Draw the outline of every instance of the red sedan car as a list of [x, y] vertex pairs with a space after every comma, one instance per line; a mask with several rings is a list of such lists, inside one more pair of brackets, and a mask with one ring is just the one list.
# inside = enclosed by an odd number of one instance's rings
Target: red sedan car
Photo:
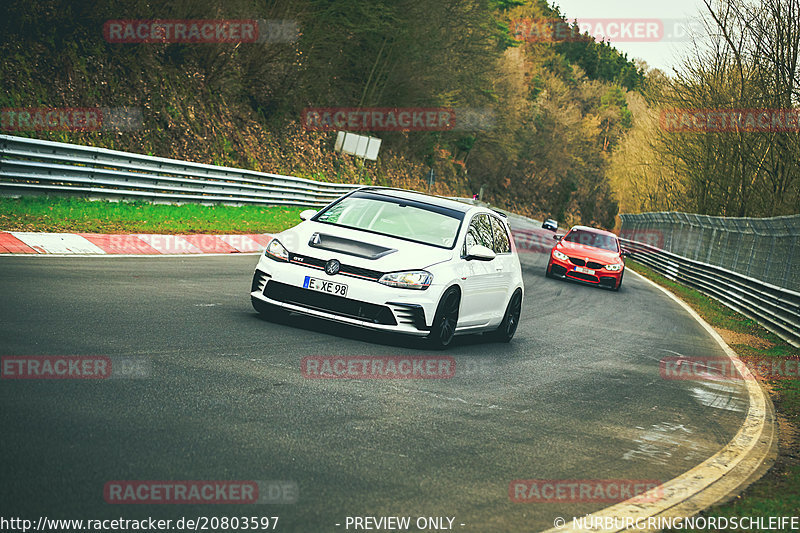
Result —
[[569, 279], [617, 290], [621, 287], [623, 278], [625, 264], [622, 257], [628, 253], [622, 250], [616, 235], [606, 231], [584, 226], [574, 226], [566, 235], [553, 237], [559, 241], [551, 251], [546, 271], [547, 277], [555, 277], [563, 279]]

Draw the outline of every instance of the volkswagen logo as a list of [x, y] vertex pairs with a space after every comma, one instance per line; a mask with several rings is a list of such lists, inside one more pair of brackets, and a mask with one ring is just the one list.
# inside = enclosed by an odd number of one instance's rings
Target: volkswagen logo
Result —
[[334, 275], [338, 273], [340, 269], [341, 265], [339, 261], [335, 259], [331, 259], [326, 263], [325, 268], [325, 272], [329, 275]]

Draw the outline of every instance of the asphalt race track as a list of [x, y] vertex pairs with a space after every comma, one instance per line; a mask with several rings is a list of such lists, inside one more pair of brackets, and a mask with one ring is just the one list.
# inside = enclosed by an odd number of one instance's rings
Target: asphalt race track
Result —
[[[489, 343], [479, 336], [458, 337], [449, 352], [457, 360], [454, 378], [432, 380], [306, 380], [300, 373], [301, 357], [325, 355], [430, 355], [416, 341], [375, 334], [296, 315], [278, 324], [261, 320], [251, 308], [248, 293], [256, 257], [239, 255], [200, 257], [0, 257], [0, 355], [98, 355], [145, 358], [147, 375], [137, 380], [0, 380], [0, 480], [3, 516], [83, 519], [280, 516], [276, 531], [311, 532], [344, 531], [347, 516], [454, 516], [453, 529], [466, 532], [538, 531], [552, 527], [555, 516], [575, 517], [606, 507], [607, 503], [513, 503], [509, 497], [509, 482], [518, 479], [618, 479], [667, 481], [717, 452], [738, 430], [749, 400], [737, 383], [664, 380], [659, 373], [659, 360], [670, 356], [724, 357], [718, 345], [673, 301], [629, 272], [619, 293], [544, 277], [545, 254], [524, 252], [526, 296], [519, 331], [510, 345]], [[287, 480], [298, 484], [297, 503], [246, 505], [117, 505], [104, 501], [104, 485], [110, 480]]]

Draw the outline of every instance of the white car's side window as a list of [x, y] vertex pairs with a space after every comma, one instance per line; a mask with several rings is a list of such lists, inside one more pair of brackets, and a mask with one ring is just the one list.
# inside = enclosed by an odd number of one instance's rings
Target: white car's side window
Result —
[[505, 225], [499, 218], [492, 216], [491, 219], [494, 237], [494, 251], [498, 254], [510, 253], [511, 249], [507, 230]]
[[462, 252], [462, 256], [466, 256], [468, 249], [475, 245], [483, 245], [491, 250], [494, 246], [494, 242], [492, 234], [492, 226], [489, 215], [482, 213], [474, 216], [470, 223]]
[[479, 243], [491, 250], [494, 248], [494, 241], [491, 218], [488, 214], [482, 214], [477, 217], [477, 228], [480, 239]]

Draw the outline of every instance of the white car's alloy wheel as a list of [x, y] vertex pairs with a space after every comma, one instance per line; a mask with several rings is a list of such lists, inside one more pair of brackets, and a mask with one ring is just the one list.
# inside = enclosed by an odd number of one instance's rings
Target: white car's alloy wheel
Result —
[[458, 319], [460, 300], [460, 296], [457, 288], [450, 288], [444, 294], [437, 308], [431, 332], [428, 338], [432, 348], [443, 349], [449, 345], [454, 337]]

